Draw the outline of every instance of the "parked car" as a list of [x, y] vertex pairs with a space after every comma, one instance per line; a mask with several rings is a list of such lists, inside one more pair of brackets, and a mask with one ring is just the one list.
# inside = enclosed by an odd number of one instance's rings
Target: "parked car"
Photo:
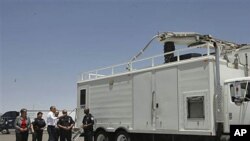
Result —
[[19, 112], [15, 111], [9, 111], [0, 116], [0, 132], [2, 132], [2, 134], [7, 134], [9, 133], [9, 129], [13, 129], [14, 127], [14, 123], [17, 116], [19, 116]]

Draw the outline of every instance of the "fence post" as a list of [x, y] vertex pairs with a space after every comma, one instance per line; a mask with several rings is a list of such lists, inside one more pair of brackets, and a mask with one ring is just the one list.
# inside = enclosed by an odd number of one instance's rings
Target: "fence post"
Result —
[[210, 48], [208, 43], [207, 46], [207, 55], [210, 55]]
[[114, 72], [114, 68], [113, 65], [111, 69], [112, 72], [111, 72], [113, 76]]
[[151, 66], [154, 67], [155, 65], [154, 61], [154, 57], [151, 58], [151, 64], [152, 62]]
[[180, 60], [180, 57], [179, 50], [177, 50], [177, 62], [181, 61]]

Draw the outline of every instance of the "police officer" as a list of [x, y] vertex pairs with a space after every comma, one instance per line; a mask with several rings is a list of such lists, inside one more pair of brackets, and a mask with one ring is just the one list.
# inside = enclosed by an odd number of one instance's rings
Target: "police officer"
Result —
[[72, 133], [72, 129], [75, 123], [72, 118], [73, 117], [71, 117], [67, 115], [67, 111], [65, 110], [62, 111], [63, 116], [60, 117], [57, 124], [60, 129], [60, 141], [65, 141], [66, 138], [67, 141], [71, 141]]
[[32, 137], [32, 141], [42, 141], [43, 132], [45, 128], [46, 124], [44, 119], [42, 118], [43, 114], [42, 112], [38, 112], [37, 114], [37, 118], [35, 118], [33, 122], [31, 124], [31, 130], [33, 134]]
[[85, 115], [82, 122], [83, 123], [83, 127], [85, 136], [84, 137], [84, 141], [92, 141], [93, 137], [93, 133], [94, 117], [89, 113], [89, 109], [87, 108], [85, 108], [84, 111]]

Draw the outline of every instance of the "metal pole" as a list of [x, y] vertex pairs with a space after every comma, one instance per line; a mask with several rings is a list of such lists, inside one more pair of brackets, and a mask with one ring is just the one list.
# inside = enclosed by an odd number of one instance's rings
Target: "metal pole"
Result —
[[219, 140], [222, 134], [223, 130], [223, 113], [222, 111], [223, 107], [222, 109], [223, 102], [222, 91], [222, 87], [220, 83], [220, 52], [219, 47], [218, 47], [216, 42], [214, 42], [215, 52], [215, 58], [216, 74], [216, 90], [215, 92], [216, 96], [215, 94], [216, 98], [215, 96], [216, 104], [216, 116], [217, 128], [216, 133], [218, 138], [217, 139]]
[[247, 53], [245, 53], [246, 61], [246, 76], [249, 76], [248, 70], [249, 72], [248, 63], [248, 57]]
[[214, 42], [215, 52], [216, 57], [215, 55], [216, 67], [216, 79], [217, 87], [219, 85], [220, 87], [220, 66], [219, 62], [220, 64], [219, 60], [220, 58], [220, 54], [219, 47], [218, 47], [216, 42]]

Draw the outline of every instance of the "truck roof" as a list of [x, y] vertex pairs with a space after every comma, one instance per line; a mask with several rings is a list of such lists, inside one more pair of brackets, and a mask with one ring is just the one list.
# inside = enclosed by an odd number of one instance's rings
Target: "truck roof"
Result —
[[225, 80], [224, 84], [225, 83], [228, 83], [238, 81], [250, 81], [250, 76], [246, 77], [243, 77], [230, 79]]
[[[163, 32], [154, 36], [144, 48], [128, 62], [120, 64], [102, 68], [86, 72], [81, 73], [78, 79], [78, 83], [102, 78], [116, 75], [120, 74], [129, 73], [136, 71], [145, 69], [149, 69], [158, 66], [158, 67], [166, 65], [160, 62], [169, 55], [174, 54], [174, 57], [171, 58], [176, 60], [174, 61], [169, 61], [172, 63], [177, 63], [182, 62], [181, 55], [188, 55], [187, 53], [192, 52], [190, 53], [196, 54], [198, 53], [200, 55], [196, 55], [196, 58], [202, 58], [210, 56], [213, 57], [215, 52], [214, 42], [218, 44], [220, 48], [220, 57], [225, 60], [225, 59], [229, 62], [233, 63], [235, 59], [234, 54], [231, 60], [228, 58], [228, 54], [234, 52], [242, 50], [246, 51], [250, 48], [250, 44], [239, 44], [214, 38], [210, 35], [203, 35], [198, 33], [192, 32]], [[172, 42], [178, 45], [183, 45], [187, 47], [182, 48], [171, 51], [165, 52], [162, 54], [155, 55], [147, 58], [138, 59], [149, 46], [156, 38], [160, 43]], [[205, 49], [202, 51], [198, 49]], [[189, 56], [193, 56], [191, 55], [189, 54]], [[193, 57], [189, 57], [192, 59]]]

